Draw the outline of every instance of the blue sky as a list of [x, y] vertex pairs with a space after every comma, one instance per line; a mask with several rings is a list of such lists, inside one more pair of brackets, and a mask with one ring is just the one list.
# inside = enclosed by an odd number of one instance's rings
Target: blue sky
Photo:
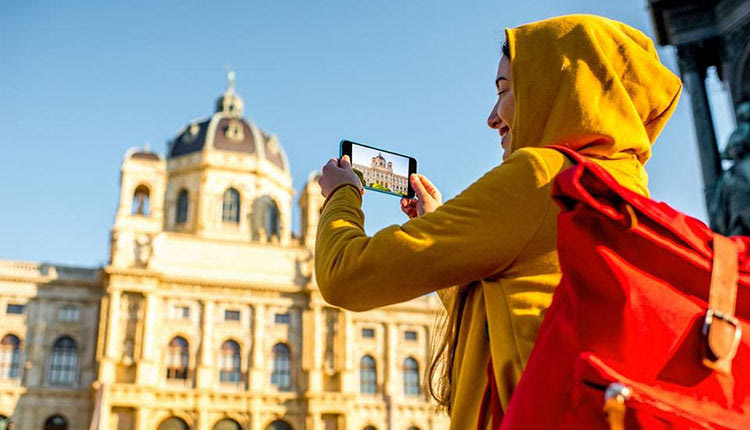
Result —
[[[538, 0], [531, 2], [481, 1], [277, 1], [46, 2], [0, 1], [0, 149], [0, 214], [0, 258], [86, 265], [102, 264], [107, 260], [108, 238], [118, 200], [120, 163], [127, 148], [150, 142], [152, 148], [164, 152], [167, 142], [188, 120], [212, 114], [214, 99], [226, 88], [225, 65], [229, 62], [237, 75], [236, 90], [245, 100], [245, 116], [267, 131], [277, 134], [290, 159], [295, 189], [300, 190], [308, 174], [336, 154], [342, 137], [417, 157], [421, 172], [431, 178], [447, 198], [456, 194], [502, 160], [498, 134], [484, 123], [495, 98], [493, 80], [505, 28], [564, 13], [595, 13], [619, 19], [653, 35], [644, 1]], [[654, 157], [647, 165], [653, 197], [697, 217], [705, 218], [698, 161], [687, 93], [683, 93], [679, 106], [654, 148]], [[396, 197], [369, 192], [364, 201], [368, 232], [405, 220]], [[721, 143], [733, 127], [724, 90], [714, 81], [710, 88]], [[677, 66], [671, 49], [662, 49], [662, 60], [675, 71]]]

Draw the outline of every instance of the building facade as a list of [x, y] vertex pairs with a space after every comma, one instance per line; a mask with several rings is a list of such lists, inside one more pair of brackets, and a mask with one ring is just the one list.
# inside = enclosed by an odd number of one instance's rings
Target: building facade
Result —
[[373, 186], [375, 185], [383, 187], [388, 191], [404, 194], [408, 193], [408, 177], [396, 174], [393, 170], [392, 162], [388, 161], [379, 153], [376, 157], [372, 157], [370, 166], [355, 164], [351, 167], [356, 170], [362, 173], [364, 181], [367, 186]]
[[706, 88], [707, 69], [714, 67], [719, 78], [725, 83], [731, 97], [735, 110], [744, 102], [750, 101], [750, 3], [746, 0], [649, 0], [648, 4], [658, 43], [663, 46], [675, 46], [679, 62], [679, 68], [691, 105], [707, 205], [710, 209], [719, 180], [723, 171], [712, 113]]
[[166, 156], [140, 148], [126, 152], [122, 166], [119, 204], [112, 229], [109, 264], [101, 268], [81, 268], [0, 260], [0, 418], [11, 417], [16, 430], [48, 429], [165, 430], [309, 429], [314, 430], [427, 430], [448, 428], [448, 420], [429, 400], [424, 379], [430, 341], [441, 304], [433, 296], [364, 313], [352, 313], [330, 306], [322, 299], [314, 280], [313, 255], [316, 224], [323, 200], [314, 174], [307, 180], [299, 199], [302, 230], [294, 237], [291, 216], [294, 195], [287, 157], [277, 139], [242, 118], [243, 103], [230, 82], [211, 117], [189, 122], [169, 144]]

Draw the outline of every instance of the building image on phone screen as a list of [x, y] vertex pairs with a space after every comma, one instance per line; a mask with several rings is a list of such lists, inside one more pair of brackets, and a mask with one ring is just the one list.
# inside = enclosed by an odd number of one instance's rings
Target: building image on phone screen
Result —
[[[408, 158], [392, 154], [387, 154], [388, 159], [379, 151], [369, 148], [356, 145], [352, 145], [352, 154], [353, 168], [363, 182], [363, 185], [384, 191], [405, 195], [408, 193]], [[369, 158], [369, 166], [365, 164]]]

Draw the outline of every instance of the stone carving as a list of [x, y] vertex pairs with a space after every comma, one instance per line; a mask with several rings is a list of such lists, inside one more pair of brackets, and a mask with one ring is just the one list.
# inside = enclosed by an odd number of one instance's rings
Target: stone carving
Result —
[[714, 197], [709, 206], [709, 213], [712, 229], [724, 235], [750, 235], [750, 101], [746, 101], [739, 104], [737, 108], [737, 127], [731, 135], [722, 155], [724, 159], [735, 162], [731, 167], [723, 172], [716, 186]]
[[149, 261], [152, 254], [152, 240], [150, 236], [144, 234], [136, 235], [135, 242], [135, 254], [136, 264], [141, 267], [146, 267]]

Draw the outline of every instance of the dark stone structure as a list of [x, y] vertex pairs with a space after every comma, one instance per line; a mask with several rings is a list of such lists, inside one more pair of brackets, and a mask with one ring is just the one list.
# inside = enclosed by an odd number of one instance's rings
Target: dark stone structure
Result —
[[[735, 108], [745, 101], [750, 101], [750, 0], [648, 0], [658, 42], [662, 46], [670, 45], [676, 47], [681, 75], [690, 99], [701, 161], [707, 207], [711, 207], [723, 171], [705, 85], [706, 72], [709, 67], [715, 66], [720, 79], [727, 83]], [[743, 233], [750, 234], [750, 230]]]

